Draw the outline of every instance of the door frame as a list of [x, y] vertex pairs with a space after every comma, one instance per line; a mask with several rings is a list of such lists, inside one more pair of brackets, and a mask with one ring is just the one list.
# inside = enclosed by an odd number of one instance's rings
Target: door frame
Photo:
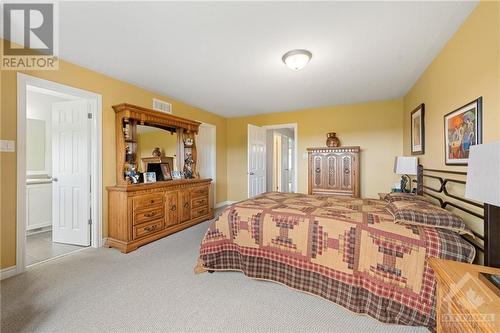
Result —
[[298, 124], [296, 123], [289, 123], [285, 124], [281, 124], [269, 125], [261, 126], [267, 130], [280, 129], [286, 128], [293, 129], [294, 137], [294, 159], [293, 163], [294, 167], [294, 183], [292, 192], [298, 193]]
[[17, 73], [17, 191], [16, 214], [16, 271], [18, 275], [26, 270], [25, 260], [26, 250], [26, 118], [27, 114], [26, 109], [27, 86], [32, 86], [86, 99], [89, 103], [89, 111], [93, 114], [90, 132], [91, 166], [91, 180], [90, 184], [91, 188], [96, 190], [91, 191], [91, 246], [95, 248], [102, 246], [102, 141], [102, 96], [99, 94], [21, 73]]

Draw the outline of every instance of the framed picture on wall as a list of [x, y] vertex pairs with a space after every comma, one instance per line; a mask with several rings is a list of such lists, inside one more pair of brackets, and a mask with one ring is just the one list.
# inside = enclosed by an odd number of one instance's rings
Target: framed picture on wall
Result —
[[420, 155], [424, 154], [425, 150], [425, 126], [424, 122], [425, 110], [425, 104], [422, 103], [416, 108], [411, 112], [411, 151], [412, 155]]
[[444, 116], [445, 152], [445, 165], [467, 165], [470, 150], [470, 146], [482, 143], [482, 97], [479, 98], [449, 113]]

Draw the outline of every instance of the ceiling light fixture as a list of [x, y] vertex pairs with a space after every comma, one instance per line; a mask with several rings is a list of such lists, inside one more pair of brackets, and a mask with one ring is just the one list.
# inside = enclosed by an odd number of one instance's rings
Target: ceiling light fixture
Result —
[[296, 49], [287, 52], [283, 55], [282, 60], [285, 65], [292, 70], [298, 71], [305, 67], [312, 57], [312, 53], [310, 51], [303, 49]]

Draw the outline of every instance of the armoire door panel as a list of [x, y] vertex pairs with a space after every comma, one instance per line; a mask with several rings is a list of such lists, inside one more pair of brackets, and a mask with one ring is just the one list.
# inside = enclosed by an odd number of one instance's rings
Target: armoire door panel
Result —
[[325, 173], [326, 179], [325, 183], [327, 188], [330, 189], [336, 189], [339, 187], [338, 184], [338, 160], [337, 155], [333, 154], [331, 155], [327, 155], [325, 159], [326, 160], [326, 164]]
[[341, 189], [344, 190], [351, 190], [353, 187], [353, 181], [352, 177], [353, 173], [352, 162], [352, 156], [350, 155], [343, 155], [341, 159], [341, 166], [342, 174]]
[[313, 157], [313, 185], [316, 187], [322, 187], [323, 185], [323, 177], [322, 173], [323, 167], [323, 160], [322, 156], [318, 154]]

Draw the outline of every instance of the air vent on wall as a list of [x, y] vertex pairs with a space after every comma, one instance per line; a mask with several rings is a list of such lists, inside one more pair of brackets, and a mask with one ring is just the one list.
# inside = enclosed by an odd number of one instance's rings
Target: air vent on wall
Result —
[[153, 98], [153, 109], [157, 111], [165, 113], [172, 114], [172, 107], [171, 103], [166, 102], [158, 99]]

